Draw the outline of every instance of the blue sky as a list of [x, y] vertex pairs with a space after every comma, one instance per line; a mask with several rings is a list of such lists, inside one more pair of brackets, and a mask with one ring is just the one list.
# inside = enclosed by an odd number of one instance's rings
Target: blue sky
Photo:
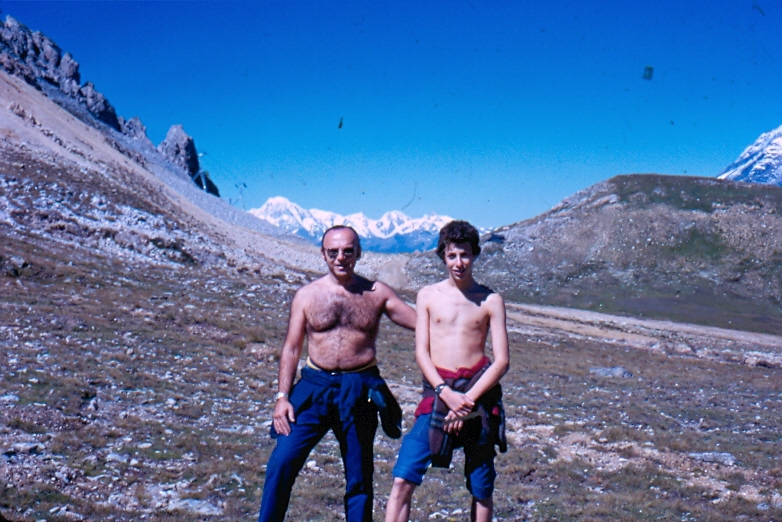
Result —
[[[180, 122], [195, 139], [203, 162], [226, 199], [237, 200], [236, 184], [243, 183], [245, 208], [259, 207], [269, 196], [283, 195], [306, 208], [320, 208], [345, 214], [361, 211], [375, 219], [387, 210], [400, 209], [415, 217], [432, 212], [469, 220], [480, 226], [501, 226], [534, 216], [578, 190], [620, 173], [658, 173], [715, 176], [760, 134], [782, 124], [782, 37], [782, 2], [766, 0], [730, 1], [579, 1], [316, 2], [302, 1], [192, 2], [154, 1], [138, 2], [1, 2], [0, 8], [34, 30], [41, 30], [81, 64], [82, 81], [91, 80], [124, 117], [140, 116], [155, 144], [162, 140], [169, 126]], [[642, 78], [646, 66], [654, 67], [651, 81]]]

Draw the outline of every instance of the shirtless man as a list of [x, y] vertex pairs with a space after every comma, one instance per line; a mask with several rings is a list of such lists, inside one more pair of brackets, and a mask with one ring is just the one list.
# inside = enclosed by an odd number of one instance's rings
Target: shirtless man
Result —
[[[439, 410], [448, 412], [439, 424], [441, 431], [453, 437], [456, 445], [464, 447], [467, 488], [472, 493], [471, 521], [491, 521], [493, 512], [492, 494], [496, 473], [494, 468], [495, 444], [504, 452], [504, 430], [501, 426], [501, 393], [498, 383], [509, 367], [509, 352], [505, 319], [505, 304], [500, 295], [473, 280], [473, 263], [480, 251], [478, 231], [466, 221], [453, 221], [441, 229], [437, 252], [446, 265], [448, 276], [447, 280], [422, 288], [417, 297], [416, 359], [424, 377], [424, 398], [416, 411], [417, 420], [413, 428], [404, 438], [397, 463], [393, 471], [394, 481], [386, 512], [386, 522], [406, 522], [409, 518], [412, 496], [430, 464], [445, 467], [450, 463], [450, 452], [444, 463], [433, 462], [429, 439], [430, 422]], [[484, 347], [490, 329], [492, 337], [493, 363], [484, 354]], [[481, 418], [466, 418], [483, 416], [490, 421], [483, 423]], [[450, 387], [463, 388], [462, 392]]]
[[[394, 322], [411, 330], [416, 326], [415, 310], [404, 302], [385, 284], [368, 280], [354, 273], [355, 265], [361, 254], [359, 238], [353, 228], [336, 225], [325, 232], [322, 241], [322, 254], [330, 273], [299, 289], [293, 298], [288, 329], [280, 357], [279, 382], [273, 418], [272, 436], [278, 440], [268, 463], [258, 522], [284, 520], [294, 481], [312, 449], [331, 428], [339, 441], [347, 483], [344, 503], [347, 522], [371, 522], [373, 502], [372, 480], [373, 470], [373, 443], [380, 410], [384, 430], [388, 431], [384, 408], [396, 408], [398, 415], [390, 424], [401, 422], [401, 413], [377, 369], [375, 342], [383, 312]], [[293, 383], [305, 336], [308, 338], [308, 360], [295, 387]]]

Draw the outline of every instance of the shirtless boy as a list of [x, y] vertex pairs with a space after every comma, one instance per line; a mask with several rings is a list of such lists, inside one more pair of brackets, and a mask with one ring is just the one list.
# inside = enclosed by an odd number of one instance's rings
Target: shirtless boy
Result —
[[[424, 376], [424, 398], [416, 411], [417, 420], [413, 428], [404, 438], [398, 460], [393, 470], [394, 480], [386, 511], [386, 522], [406, 522], [409, 518], [412, 496], [432, 461], [429, 438], [430, 423], [436, 395], [448, 410], [441, 430], [455, 439], [456, 445], [464, 446], [467, 487], [472, 495], [471, 521], [491, 521], [493, 512], [492, 494], [496, 475], [494, 465], [495, 443], [504, 451], [499, 418], [501, 407], [499, 381], [509, 368], [509, 352], [505, 319], [505, 304], [500, 295], [473, 280], [473, 263], [480, 251], [478, 231], [466, 221], [453, 221], [441, 229], [437, 252], [448, 270], [448, 279], [422, 289], [417, 297], [416, 360]], [[490, 329], [492, 337], [493, 363], [484, 355], [484, 347]], [[457, 386], [471, 380], [473, 385], [463, 392], [451, 388], [445, 379]], [[488, 435], [483, 417], [491, 416]]]
[[[373, 471], [373, 444], [380, 409], [384, 431], [398, 438], [401, 413], [377, 369], [375, 342], [381, 317], [385, 313], [393, 322], [410, 329], [415, 328], [416, 312], [385, 284], [364, 279], [353, 271], [361, 253], [359, 238], [353, 228], [337, 226], [325, 231], [322, 241], [322, 255], [328, 266], [328, 274], [299, 289], [293, 298], [288, 329], [281, 354], [272, 436], [276, 436], [277, 443], [268, 462], [258, 522], [284, 520], [294, 482], [312, 449], [331, 428], [340, 445], [346, 479], [345, 512], [347, 522], [371, 522], [373, 501], [372, 481]], [[308, 358], [298, 383], [293, 384], [305, 337], [308, 337]], [[396, 408], [399, 416], [388, 421], [384, 415], [390, 408], [389, 400]]]

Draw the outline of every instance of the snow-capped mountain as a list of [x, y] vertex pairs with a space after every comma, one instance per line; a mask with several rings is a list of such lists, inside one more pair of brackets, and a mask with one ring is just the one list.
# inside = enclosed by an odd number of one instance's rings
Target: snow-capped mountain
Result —
[[411, 218], [402, 212], [396, 210], [387, 212], [378, 220], [370, 219], [361, 212], [344, 216], [333, 212], [316, 209], [306, 210], [282, 196], [269, 198], [260, 208], [248, 210], [251, 214], [265, 221], [318, 244], [324, 231], [332, 226], [344, 224], [353, 227], [361, 238], [362, 248], [367, 251], [388, 252], [412, 252], [429, 250], [436, 246], [440, 228], [454, 219], [449, 217], [433, 214], [426, 215], [420, 218]]
[[718, 177], [726, 180], [771, 184], [782, 186], [782, 126], [763, 134], [751, 145], [744, 150], [737, 160], [726, 168]]

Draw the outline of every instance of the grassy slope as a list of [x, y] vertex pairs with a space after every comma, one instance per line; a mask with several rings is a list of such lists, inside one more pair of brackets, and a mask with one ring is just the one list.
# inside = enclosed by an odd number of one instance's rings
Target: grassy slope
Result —
[[[295, 286], [279, 279], [186, 267], [128, 266], [82, 252], [45, 251], [6, 239], [1, 243], [37, 262], [18, 277], [4, 277], [2, 283], [1, 395], [14, 394], [21, 400], [0, 409], [2, 447], [25, 441], [40, 441], [45, 449], [36, 454], [15, 454], [0, 464], [0, 509], [11, 520], [67, 520], [48, 511], [63, 506], [94, 520], [194, 520], [192, 512], [155, 507], [162, 499], [160, 487], [222, 507], [224, 514], [202, 520], [253, 520], [259, 503], [264, 467], [273, 444], [267, 434], [276, 370], [276, 352], [284, 333], [287, 306]], [[782, 516], [776, 507], [763, 511], [745, 497], [754, 492], [766, 499], [782, 491], [782, 470], [777, 459], [782, 427], [782, 384], [778, 370], [662, 356], [640, 351], [521, 333], [511, 333], [512, 371], [504, 380], [512, 449], [498, 458], [497, 513], [499, 520], [732, 520]], [[303, 472], [295, 487], [291, 520], [332, 520], [341, 511], [342, 469], [335, 440], [329, 436], [311, 455], [314, 465]], [[436, 511], [448, 519], [461, 520], [468, 501], [458, 458], [454, 470], [432, 470], [415, 498], [414, 520], [427, 520]], [[384, 323], [379, 346], [382, 372], [398, 389], [407, 412], [414, 404], [419, 377], [414, 365], [412, 334]], [[391, 482], [390, 472], [399, 444], [378, 433], [376, 468], [377, 513], [383, 510]], [[729, 451], [739, 460], [735, 467], [689, 462], [687, 452]], [[635, 375], [630, 379], [603, 379], [588, 374], [591, 366], [624, 366]], [[66, 257], [78, 260], [72, 267], [61, 261]], [[654, 449], [654, 458], [641, 458]]]
[[[103, 182], [86, 174], [3, 154], [0, 196], [18, 206], [0, 221], [0, 444], [0, 512], [10, 520], [70, 520], [69, 510], [89, 520], [253, 520], [257, 511], [264, 471], [272, 443], [267, 434], [277, 369], [276, 351], [283, 340], [290, 298], [307, 277], [287, 271], [233, 269], [217, 253], [221, 246], [193, 231], [152, 194], [145, 204], [128, 184]], [[782, 490], [778, 453], [781, 414], [779, 370], [655, 355], [517, 330], [511, 334], [513, 369], [504, 381], [512, 450], [498, 458], [497, 516], [506, 520], [671, 519], [732, 520], [782, 516], [772, 501]], [[342, 510], [341, 462], [334, 438], [329, 436], [316, 450], [294, 489], [291, 520], [333, 520]], [[378, 347], [382, 370], [397, 391], [409, 416], [416, 400], [419, 374], [414, 364], [413, 335], [384, 322]], [[458, 458], [456, 470], [433, 470], [416, 497], [413, 516], [417, 521], [439, 516], [460, 521], [468, 503]], [[390, 470], [400, 443], [377, 435], [376, 508], [378, 519], [391, 484]], [[727, 449], [738, 458], [737, 467], [693, 463], [686, 453]], [[592, 366], [623, 365], [636, 375], [631, 380], [605, 380], [589, 375]], [[120, 233], [109, 225], [131, 206], [153, 227], [130, 223]], [[191, 507], [219, 506], [221, 515], [194, 515], [181, 500], [192, 500]], [[17, 443], [40, 443], [37, 450], [13, 449]]]

